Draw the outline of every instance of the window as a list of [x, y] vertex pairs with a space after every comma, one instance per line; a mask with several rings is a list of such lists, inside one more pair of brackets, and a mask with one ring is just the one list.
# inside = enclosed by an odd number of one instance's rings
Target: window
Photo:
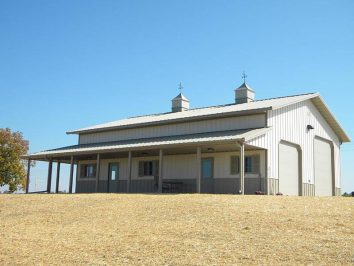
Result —
[[159, 162], [157, 161], [139, 161], [139, 177], [146, 176], [158, 176], [159, 166]]
[[81, 165], [80, 174], [81, 172], [80, 177], [83, 178], [91, 178], [96, 176], [96, 164], [83, 164], [85, 165]]
[[109, 166], [109, 180], [114, 181], [119, 179], [119, 164], [117, 163], [110, 163]]
[[205, 179], [213, 178], [213, 158], [203, 158], [201, 164], [202, 162], [202, 178]]
[[[251, 156], [245, 156], [245, 160], [244, 165], [245, 173], [259, 173], [259, 169], [260, 159], [259, 155], [253, 155]], [[239, 156], [231, 156], [230, 165], [230, 174], [233, 175], [239, 174], [240, 168], [239, 166], [240, 158]]]
[[245, 156], [245, 173], [251, 173], [252, 171], [253, 161], [253, 157], [249, 156]]

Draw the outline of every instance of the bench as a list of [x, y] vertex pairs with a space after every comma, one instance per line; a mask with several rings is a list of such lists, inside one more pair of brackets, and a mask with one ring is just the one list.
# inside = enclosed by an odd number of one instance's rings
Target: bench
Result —
[[167, 181], [162, 183], [162, 192], [165, 193], [178, 193], [182, 192], [183, 184], [183, 182], [177, 181]]

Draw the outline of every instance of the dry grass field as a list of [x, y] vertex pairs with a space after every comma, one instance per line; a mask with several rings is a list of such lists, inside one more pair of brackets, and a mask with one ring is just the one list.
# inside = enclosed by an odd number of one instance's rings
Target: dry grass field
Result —
[[350, 198], [333, 197], [326, 198], [259, 196], [205, 195], [84, 194], [78, 195], [35, 195], [0, 195], [0, 265], [26, 264], [35, 265], [71, 264], [106, 265], [208, 265], [260, 264], [265, 265], [353, 265], [354, 249], [354, 200]]

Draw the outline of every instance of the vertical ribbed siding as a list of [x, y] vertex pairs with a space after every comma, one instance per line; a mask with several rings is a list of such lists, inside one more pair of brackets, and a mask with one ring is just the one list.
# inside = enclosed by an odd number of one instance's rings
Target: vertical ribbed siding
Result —
[[312, 184], [307, 183], [303, 183], [302, 186], [302, 195], [305, 196], [315, 196], [315, 186]]
[[157, 137], [190, 134], [210, 132], [229, 130], [233, 130], [249, 128], [260, 128], [265, 126], [265, 114], [256, 114], [258, 115], [239, 116], [206, 120], [200, 121], [179, 123], [157, 126], [148, 126], [136, 128], [116, 130], [86, 134], [80, 134], [79, 140], [79, 144], [99, 143], [133, 139]]
[[267, 189], [267, 194], [272, 195], [274, 195], [279, 192], [279, 183], [278, 179], [270, 178], [268, 178], [267, 187], [268, 191]]
[[[310, 100], [301, 102], [275, 110], [268, 111], [268, 126], [273, 129], [265, 135], [247, 142], [248, 144], [268, 149], [268, 165], [267, 170], [268, 178], [273, 178], [278, 179], [278, 146], [280, 141], [285, 140], [300, 145], [302, 152], [302, 174], [304, 183], [314, 184], [314, 140], [315, 136], [319, 136], [333, 142], [335, 162], [334, 164], [335, 172], [335, 179], [336, 187], [340, 187], [340, 152], [339, 148], [340, 144], [338, 138], [314, 105]], [[306, 130], [307, 125], [312, 125], [315, 129], [308, 131]]]
[[337, 196], [341, 196], [341, 188], [336, 187], [335, 190], [335, 195]]

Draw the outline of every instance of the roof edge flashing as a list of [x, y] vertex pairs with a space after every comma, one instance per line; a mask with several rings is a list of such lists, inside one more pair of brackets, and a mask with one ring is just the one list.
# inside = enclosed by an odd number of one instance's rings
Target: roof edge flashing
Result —
[[309, 96], [305, 98], [307, 99], [300, 99], [296, 101], [290, 102], [292, 103], [287, 103], [282, 105], [272, 106], [272, 110], [275, 110], [280, 109], [287, 106], [295, 104], [301, 102], [320, 96], [321, 95], [317, 92], [313, 93], [306, 94], [303, 96], [307, 95]]
[[[321, 114], [330, 127], [337, 136], [340, 142], [344, 143], [349, 142], [351, 142], [351, 140], [349, 136], [345, 131], [338, 120], [337, 120], [332, 112], [319, 93], [318, 93], [317, 97], [315, 97], [311, 98], [312, 103], [318, 108], [317, 104], [321, 104], [325, 109], [325, 110], [329, 116], [329, 118], [326, 116], [322, 114]], [[331, 120], [334, 122], [335, 126], [335, 127], [332, 126], [329, 120]], [[318, 99], [320, 103], [316, 102], [316, 98]], [[320, 111], [320, 110], [317, 111], [321, 112]]]

